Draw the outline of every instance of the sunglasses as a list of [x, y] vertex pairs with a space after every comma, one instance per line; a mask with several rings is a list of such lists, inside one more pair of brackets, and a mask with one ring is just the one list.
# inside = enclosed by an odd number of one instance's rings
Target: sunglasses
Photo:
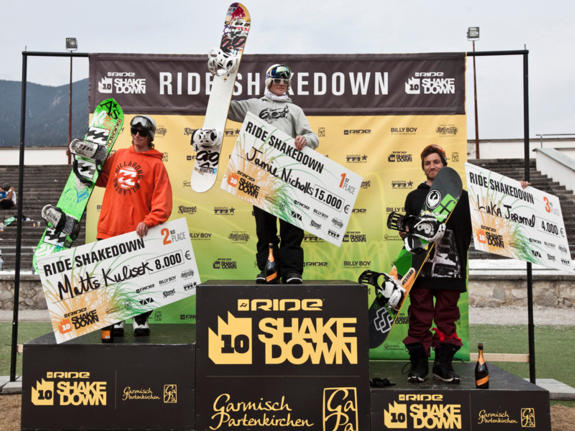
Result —
[[273, 78], [272, 81], [273, 84], [277, 84], [278, 85], [282, 84], [289, 85], [289, 79], [277, 78]]
[[131, 134], [134, 135], [138, 134], [142, 137], [144, 137], [144, 138], [149, 136], [149, 134], [148, 130], [136, 127], [131, 127]]

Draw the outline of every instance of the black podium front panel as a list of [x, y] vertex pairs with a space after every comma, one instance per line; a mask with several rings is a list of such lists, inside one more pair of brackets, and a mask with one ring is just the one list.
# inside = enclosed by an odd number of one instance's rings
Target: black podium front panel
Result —
[[154, 339], [176, 343], [189, 341], [189, 327], [173, 325], [158, 325], [152, 327], [152, 335], [138, 343], [130, 336], [114, 344], [100, 344], [99, 331], [62, 344], [56, 344], [52, 333], [24, 345], [23, 368], [22, 414], [22, 429], [47, 430], [102, 430], [119, 429], [144, 430], [163, 429], [189, 430], [195, 427], [195, 374], [195, 344], [155, 344]]
[[197, 395], [196, 405], [198, 430], [264, 429], [269, 430], [301, 429], [312, 430], [369, 430], [369, 375], [367, 309], [367, 288], [351, 282], [307, 282], [302, 285], [257, 285], [251, 282], [219, 282], [204, 283], [197, 290]]

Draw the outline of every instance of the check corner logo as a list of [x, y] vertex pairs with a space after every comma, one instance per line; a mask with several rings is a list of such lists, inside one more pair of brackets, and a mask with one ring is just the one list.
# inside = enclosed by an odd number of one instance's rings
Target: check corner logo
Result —
[[232, 313], [228, 312], [227, 322], [218, 315], [217, 332], [212, 331], [212, 329], [208, 328], [208, 356], [216, 365], [233, 364], [252, 364], [252, 318], [236, 318]]

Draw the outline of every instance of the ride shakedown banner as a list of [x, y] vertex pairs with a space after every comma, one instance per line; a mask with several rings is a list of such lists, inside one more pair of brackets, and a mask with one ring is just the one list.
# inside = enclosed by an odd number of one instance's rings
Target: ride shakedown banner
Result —
[[[402, 212], [406, 195], [425, 180], [419, 154], [425, 145], [436, 144], [446, 149], [449, 164], [464, 178], [466, 161], [465, 58], [464, 53], [435, 53], [428, 54], [372, 55], [243, 55], [233, 96], [237, 100], [263, 96], [265, 71], [271, 64], [286, 63], [294, 70], [290, 93], [293, 102], [302, 107], [321, 143], [316, 151], [362, 177], [361, 185], [340, 248], [306, 231], [304, 239], [304, 280], [355, 280], [366, 269], [388, 272], [402, 245], [399, 234], [386, 228], [387, 215], [393, 211]], [[154, 144], [164, 155], [174, 194], [173, 218], [186, 217], [201, 279], [206, 280], [254, 279], [258, 271], [255, 258], [256, 237], [251, 205], [216, 186], [205, 193], [196, 193], [189, 187], [195, 154], [190, 144], [191, 133], [202, 126], [210, 89], [211, 76], [207, 69], [207, 55], [93, 54], [90, 58], [90, 106], [92, 110], [101, 99], [113, 97], [120, 103], [126, 115], [126, 125], [135, 114], [151, 114], [158, 123]], [[174, 323], [195, 320], [195, 297], [156, 310], [151, 320]], [[407, 330], [407, 321], [403, 316], [383, 347], [370, 351], [373, 358], [403, 358], [407, 355], [402, 342]], [[240, 123], [228, 121], [226, 125], [217, 184], [221, 182], [241, 127]], [[103, 190], [95, 190], [88, 208], [87, 241], [94, 241]], [[460, 299], [462, 316], [457, 334], [466, 341], [468, 332], [467, 295]], [[116, 148], [128, 147], [131, 143], [129, 128], [125, 127], [116, 144]], [[458, 352], [458, 357], [468, 358], [468, 344]], [[369, 301], [373, 301], [374, 293], [370, 290]]]

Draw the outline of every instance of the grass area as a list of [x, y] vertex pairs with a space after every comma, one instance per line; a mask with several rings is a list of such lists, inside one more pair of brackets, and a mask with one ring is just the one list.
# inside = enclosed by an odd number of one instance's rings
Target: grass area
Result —
[[[12, 324], [7, 322], [0, 322], [0, 376], [8, 376], [10, 373], [11, 337], [12, 339]], [[23, 344], [31, 340], [49, 332], [52, 330], [51, 324], [47, 322], [21, 322], [18, 326], [18, 343]], [[21, 376], [22, 358], [22, 354], [17, 354], [17, 362], [16, 375]]]
[[[575, 327], [565, 326], [535, 326], [535, 370], [536, 378], [553, 378], [575, 388], [575, 375], [569, 359], [575, 356]], [[526, 325], [508, 326], [482, 325], [471, 325], [470, 330], [470, 341], [471, 351], [475, 351], [478, 343], [483, 342], [485, 352], [496, 353], [529, 353], [528, 340], [528, 329]], [[529, 378], [529, 363], [511, 363], [493, 362], [496, 366], [521, 377]]]
[[[575, 375], [572, 371], [569, 358], [575, 357], [575, 328], [564, 326], [540, 326], [535, 328], [535, 346], [536, 378], [552, 378], [569, 385], [575, 387]], [[528, 337], [527, 326], [513, 326], [471, 325], [470, 330], [470, 341], [471, 351], [475, 351], [478, 342], [482, 342], [486, 353], [528, 353]], [[10, 367], [10, 353], [12, 324], [4, 321], [0, 326], [0, 375], [9, 375]], [[22, 322], [19, 326], [18, 342], [22, 344], [52, 330], [49, 322]], [[521, 377], [529, 378], [529, 365], [522, 363], [493, 363], [499, 367]], [[21, 375], [21, 355], [18, 355], [17, 370], [17, 375]]]

